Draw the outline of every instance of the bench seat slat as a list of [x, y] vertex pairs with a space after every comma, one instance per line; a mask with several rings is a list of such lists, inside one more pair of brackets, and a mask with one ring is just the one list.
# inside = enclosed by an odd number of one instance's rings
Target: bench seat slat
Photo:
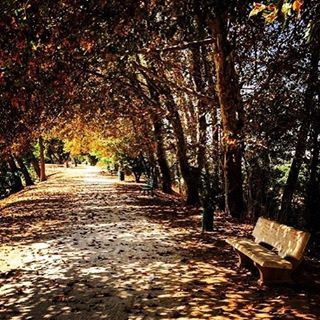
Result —
[[292, 269], [292, 263], [282, 258], [275, 253], [254, 242], [249, 239], [240, 238], [236, 237], [228, 237], [225, 241], [247, 256], [251, 259], [258, 264], [263, 267], [282, 269]]

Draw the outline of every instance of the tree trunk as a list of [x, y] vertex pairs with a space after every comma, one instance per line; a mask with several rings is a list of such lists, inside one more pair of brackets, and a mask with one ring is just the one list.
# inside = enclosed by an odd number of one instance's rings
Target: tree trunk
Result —
[[187, 151], [187, 147], [184, 134], [183, 128], [177, 106], [174, 100], [170, 87], [164, 83], [156, 83], [144, 72], [143, 74], [148, 82], [149, 87], [159, 93], [163, 94], [166, 98], [166, 103], [165, 103], [169, 116], [168, 118], [172, 126], [176, 142], [177, 148], [177, 156], [180, 166], [181, 173], [186, 186], [187, 199], [186, 200], [187, 204], [192, 205], [196, 205], [200, 204], [199, 190], [200, 178], [199, 172], [190, 166], [188, 160]]
[[141, 174], [142, 173], [138, 172], [133, 171], [133, 174], [135, 178], [135, 182], [138, 183], [140, 182]]
[[118, 174], [118, 175], [120, 181], [125, 181], [125, 173], [123, 169], [119, 169]]
[[166, 105], [169, 113], [169, 119], [172, 125], [175, 136], [177, 147], [177, 157], [179, 162], [181, 173], [186, 185], [187, 196], [186, 203], [190, 205], [196, 205], [200, 204], [199, 189], [200, 180], [200, 176], [198, 170], [194, 170], [190, 166], [188, 162], [187, 153], [187, 148], [182, 125], [178, 111], [172, 95], [169, 88], [165, 88], [164, 93], [166, 95], [167, 101]]
[[[198, 127], [199, 137], [198, 144], [197, 161], [199, 177], [204, 166], [205, 160], [206, 149], [207, 137], [207, 131], [206, 133], [207, 127], [206, 118], [207, 106], [205, 100], [199, 98], [197, 107], [198, 115]], [[197, 91], [205, 95], [206, 91], [205, 92], [206, 85], [201, 72], [201, 63], [202, 65], [201, 57], [203, 54], [203, 59], [205, 59], [204, 54], [205, 56], [205, 51], [200, 52], [199, 47], [192, 49], [193, 67], [193, 76]]]
[[53, 143], [52, 140], [48, 142], [47, 143], [47, 149], [46, 154], [49, 159], [51, 164], [54, 164], [55, 162], [53, 158], [54, 158], [54, 156], [59, 164], [59, 160], [54, 153], [52, 143]]
[[213, 227], [214, 213], [214, 209], [210, 207], [206, 208], [206, 207], [203, 208], [202, 221], [202, 230], [205, 231], [213, 231]]
[[41, 137], [39, 137], [39, 141], [40, 155], [40, 181], [44, 181], [47, 180], [46, 174], [45, 171], [45, 164], [44, 151], [43, 138]]
[[[152, 103], [155, 108], [150, 111], [150, 115], [153, 127], [153, 131], [156, 144], [156, 149], [155, 151], [158, 165], [160, 169], [162, 181], [162, 191], [168, 194], [173, 194], [172, 186], [172, 182], [169, 165], [167, 159], [166, 153], [164, 145], [163, 128], [163, 123], [161, 118], [158, 113], [161, 112], [161, 105], [158, 91], [154, 87], [153, 83], [147, 75], [143, 74], [148, 85], [148, 89], [150, 94], [150, 98]], [[134, 81], [136, 82], [139, 89], [143, 92], [143, 91], [137, 77], [133, 77]]]
[[193, 171], [191, 167], [189, 175], [184, 178], [185, 182], [186, 182], [187, 192], [187, 198], [186, 203], [190, 205], [199, 205], [200, 203], [200, 197], [199, 193], [200, 183], [200, 177], [197, 169]]
[[29, 186], [34, 184], [26, 166], [25, 165], [22, 158], [20, 157], [16, 157], [16, 160], [19, 166], [21, 173], [23, 174], [26, 185], [27, 186]]
[[10, 156], [7, 161], [10, 169], [13, 175], [13, 179], [12, 190], [10, 190], [14, 193], [23, 190], [23, 185], [21, 179], [19, 175], [19, 171], [17, 167], [13, 157], [11, 156]]
[[306, 142], [310, 127], [310, 117], [313, 107], [314, 102], [313, 99], [317, 89], [318, 77], [318, 66], [320, 54], [320, 49], [318, 35], [314, 35], [311, 51], [310, 69], [304, 101], [304, 113], [300, 129], [298, 135], [294, 158], [293, 158], [286, 183], [283, 193], [281, 204], [280, 216], [278, 216], [278, 220], [285, 223], [288, 219], [290, 215], [293, 196], [295, 191], [298, 180], [300, 169], [302, 165], [306, 149]]
[[308, 229], [312, 231], [313, 233], [320, 230], [320, 215], [319, 211], [320, 203], [320, 175], [318, 167], [320, 162], [319, 157], [320, 151], [318, 139], [319, 137], [319, 133], [314, 135], [314, 147], [312, 153], [311, 163], [310, 168], [310, 175], [307, 187], [306, 194], [307, 194], [305, 219], [307, 224]]
[[257, 156], [259, 157], [253, 157], [247, 164], [247, 188], [248, 192], [247, 203], [247, 216], [253, 221], [251, 222], [256, 222], [257, 218], [261, 216], [266, 216], [271, 214], [273, 210], [267, 210], [272, 208], [270, 206], [273, 202], [271, 198], [267, 200], [268, 194], [268, 184], [270, 173], [269, 166], [270, 168], [268, 153], [264, 151]]
[[162, 134], [162, 129], [163, 125], [161, 120], [159, 119], [154, 121], [153, 120], [154, 129], [154, 133], [156, 141], [156, 149], [157, 159], [161, 173], [162, 181], [162, 191], [168, 194], [172, 194], [172, 182], [170, 170], [165, 151]]
[[36, 158], [32, 152], [31, 151], [28, 155], [29, 160], [31, 165], [32, 165], [34, 170], [38, 177], [39, 179], [40, 177], [40, 169], [38, 160]]
[[319, 211], [320, 203], [320, 172], [319, 168], [320, 162], [320, 145], [319, 141], [320, 137], [320, 105], [316, 105], [314, 109], [312, 115], [311, 153], [311, 159], [309, 168], [309, 172], [310, 172], [306, 190], [306, 205], [305, 216], [304, 216], [308, 229], [313, 233], [320, 231], [320, 215]]
[[[163, 138], [163, 123], [157, 112], [153, 112], [151, 115], [153, 126], [154, 135], [156, 143], [156, 149], [157, 161], [160, 168], [162, 180], [162, 191], [168, 194], [172, 194], [172, 182], [170, 170], [166, 155]], [[157, 98], [158, 102], [160, 103], [158, 96]]]
[[284, 189], [281, 201], [281, 206], [280, 213], [276, 219], [286, 224], [290, 215], [292, 208], [292, 201], [295, 190], [297, 185], [299, 173], [303, 162], [303, 158], [305, 153], [306, 147], [305, 145], [308, 134], [309, 128], [309, 124], [307, 124], [307, 121], [304, 121], [301, 126], [300, 130], [298, 134], [298, 138], [296, 146], [294, 158], [292, 160], [287, 180]]
[[240, 89], [238, 76], [235, 70], [234, 61], [231, 48], [227, 36], [227, 30], [223, 12], [217, 12], [215, 18], [209, 21], [209, 25], [215, 37], [214, 50], [214, 60], [216, 72], [216, 90], [220, 106], [223, 130], [224, 163], [223, 167], [224, 171], [224, 178], [225, 196], [226, 210], [232, 217], [241, 218], [244, 210], [243, 189], [242, 167], [241, 164], [242, 160], [241, 131], [243, 125], [242, 120], [243, 107], [240, 94]]

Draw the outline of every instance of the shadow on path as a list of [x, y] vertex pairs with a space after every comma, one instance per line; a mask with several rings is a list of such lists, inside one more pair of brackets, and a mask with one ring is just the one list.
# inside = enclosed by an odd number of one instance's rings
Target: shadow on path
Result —
[[319, 303], [320, 297], [316, 286], [297, 285], [289, 287], [259, 288], [256, 283], [257, 276], [245, 270], [237, 270], [235, 255], [222, 239], [229, 234], [246, 235], [252, 230], [250, 226], [234, 224], [218, 215], [215, 232], [200, 235], [200, 215], [196, 209], [184, 206], [177, 200], [158, 192], [156, 197], [142, 196], [136, 184], [117, 183], [115, 178], [100, 175], [97, 169], [91, 167], [67, 169], [24, 193], [10, 198], [0, 212], [1, 231], [0, 262], [0, 319], [222, 319], [320, 319]]

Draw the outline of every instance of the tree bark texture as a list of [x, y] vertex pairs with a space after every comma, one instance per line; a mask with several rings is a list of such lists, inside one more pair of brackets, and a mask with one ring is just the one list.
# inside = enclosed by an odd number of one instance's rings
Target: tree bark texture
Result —
[[34, 184], [26, 166], [24, 163], [23, 159], [20, 157], [16, 157], [16, 160], [19, 166], [20, 170], [23, 175], [26, 185], [27, 186], [33, 185]]
[[23, 185], [21, 179], [19, 175], [19, 171], [17, 167], [13, 157], [11, 156], [10, 156], [7, 161], [11, 172], [12, 172], [13, 176], [13, 179], [12, 190], [11, 190], [13, 193], [21, 191], [23, 189]]
[[40, 181], [44, 181], [47, 180], [45, 169], [45, 165], [44, 150], [43, 138], [41, 137], [39, 137], [39, 141], [40, 155]]
[[197, 169], [192, 168], [189, 164], [187, 154], [187, 147], [184, 134], [183, 128], [178, 110], [173, 97], [168, 87], [167, 86], [163, 92], [167, 98], [166, 105], [169, 115], [169, 119], [172, 125], [176, 141], [177, 149], [177, 156], [179, 163], [182, 176], [185, 182], [186, 187], [187, 191], [187, 198], [186, 202], [190, 205], [196, 205], [200, 204], [199, 189], [199, 173]]
[[215, 37], [214, 48], [214, 60], [216, 72], [216, 91], [218, 98], [221, 111], [221, 115], [223, 131], [223, 139], [222, 139], [224, 155], [223, 160], [224, 180], [226, 212], [236, 218], [241, 218], [244, 210], [243, 189], [242, 164], [241, 130], [243, 125], [242, 120], [243, 106], [240, 95], [240, 89], [238, 76], [235, 70], [234, 60], [232, 56], [232, 50], [227, 38], [227, 28], [222, 14], [217, 14], [215, 18], [211, 19], [209, 25]]

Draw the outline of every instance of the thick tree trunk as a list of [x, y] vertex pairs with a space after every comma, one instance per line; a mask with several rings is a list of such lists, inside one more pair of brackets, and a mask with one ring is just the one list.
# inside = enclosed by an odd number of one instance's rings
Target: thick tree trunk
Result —
[[39, 137], [39, 141], [40, 155], [40, 181], [44, 181], [47, 180], [46, 174], [45, 171], [45, 164], [44, 151], [43, 138], [41, 137]]
[[315, 117], [313, 117], [313, 126], [312, 143], [313, 147], [311, 153], [310, 173], [306, 191], [306, 205], [305, 218], [307, 225], [308, 229], [313, 233], [320, 231], [320, 214], [319, 210], [320, 206], [320, 172], [319, 168], [320, 160], [320, 146], [319, 142], [320, 134], [320, 109], [318, 112], [319, 114]]
[[295, 190], [297, 185], [299, 173], [303, 162], [303, 158], [305, 153], [306, 147], [305, 145], [308, 134], [309, 128], [309, 124], [307, 124], [307, 121], [304, 121], [301, 126], [300, 130], [298, 134], [298, 138], [296, 146], [294, 158], [292, 160], [287, 180], [284, 189], [281, 202], [281, 208], [280, 213], [276, 219], [284, 223], [287, 222], [291, 212], [292, 201]]
[[224, 163], [223, 167], [224, 171], [225, 203], [226, 203], [226, 210], [232, 217], [241, 218], [244, 210], [243, 189], [242, 166], [241, 130], [243, 125], [242, 120], [243, 107], [240, 95], [240, 90], [238, 77], [235, 70], [234, 61], [227, 36], [227, 28], [223, 17], [223, 13], [217, 13], [216, 17], [210, 21], [210, 27], [215, 37], [214, 50], [214, 60], [216, 72], [216, 90], [220, 106], [223, 130]]
[[157, 159], [161, 173], [162, 181], [162, 188], [163, 192], [170, 194], [172, 194], [172, 183], [169, 165], [167, 159], [165, 150], [164, 146], [163, 137], [162, 130], [163, 132], [163, 124], [161, 119], [156, 114], [152, 114], [152, 118], [154, 130], [154, 134], [156, 142], [156, 149]]
[[23, 175], [26, 185], [27, 186], [33, 185], [34, 184], [26, 166], [25, 165], [22, 158], [20, 157], [16, 157], [16, 160], [19, 166], [20, 170]]
[[186, 203], [190, 205], [199, 205], [200, 203], [200, 197], [199, 193], [200, 183], [200, 178], [198, 170], [192, 170], [192, 168], [190, 168], [190, 172], [188, 176], [185, 176], [184, 181], [185, 179], [187, 190], [187, 198]]
[[308, 135], [311, 121], [310, 116], [314, 103], [313, 99], [317, 89], [318, 77], [319, 71], [318, 66], [320, 55], [320, 49], [318, 35], [316, 35], [313, 39], [311, 55], [309, 76], [308, 78], [304, 101], [304, 115], [298, 135], [294, 158], [293, 158], [286, 183], [283, 193], [281, 204], [280, 214], [277, 219], [282, 222], [287, 222], [290, 215], [293, 196], [297, 185], [300, 169], [302, 165], [306, 149], [306, 142]]
[[13, 193], [21, 191], [23, 189], [23, 185], [21, 179], [19, 175], [19, 171], [17, 167], [13, 157], [11, 156], [10, 156], [7, 161], [11, 172], [12, 172], [13, 176], [13, 179], [12, 190], [11, 190]]
[[[203, 99], [199, 99], [197, 107], [198, 115], [198, 127], [199, 137], [198, 144], [197, 161], [199, 177], [204, 166], [205, 160], [206, 147], [207, 139], [207, 131], [206, 133], [207, 128], [206, 117], [207, 107], [206, 103]], [[205, 95], [206, 93], [206, 85], [201, 72], [201, 65], [202, 65], [201, 56], [206, 54], [200, 51], [198, 47], [192, 50], [193, 66], [194, 66], [193, 71], [193, 76], [197, 91]], [[206, 57], [202, 57], [204, 59]]]
[[[172, 182], [170, 170], [166, 155], [164, 144], [163, 135], [163, 122], [161, 118], [158, 114], [158, 110], [156, 110], [151, 112], [151, 117], [153, 126], [153, 130], [156, 143], [156, 150], [157, 160], [161, 172], [162, 180], [162, 191], [169, 194], [172, 194]], [[156, 104], [160, 106], [160, 101], [158, 92], [153, 88], [151, 83], [148, 80], [149, 89], [151, 97]]]
[[213, 231], [214, 212], [214, 209], [210, 207], [205, 207], [203, 208], [202, 221], [202, 230], [205, 231]]
[[[208, 107], [208, 109], [211, 119], [211, 132], [213, 152], [209, 157], [213, 165], [213, 170], [212, 178], [216, 186], [216, 197], [215, 201], [218, 208], [223, 211], [225, 210], [225, 203], [223, 200], [223, 195], [220, 191], [224, 190], [223, 186], [224, 182], [222, 168], [223, 156], [222, 158], [221, 147], [218, 120], [218, 115], [219, 103], [218, 98], [214, 90], [211, 89], [215, 87], [215, 69], [210, 60], [209, 55], [212, 51], [212, 45], [207, 46], [201, 46], [203, 69], [203, 74], [204, 84], [199, 86], [203, 89], [200, 89], [197, 85], [197, 90], [202, 90], [202, 93], [206, 96], [211, 96]], [[202, 39], [206, 37], [206, 17], [207, 13], [195, 2], [194, 7], [196, 13], [200, 37]]]

